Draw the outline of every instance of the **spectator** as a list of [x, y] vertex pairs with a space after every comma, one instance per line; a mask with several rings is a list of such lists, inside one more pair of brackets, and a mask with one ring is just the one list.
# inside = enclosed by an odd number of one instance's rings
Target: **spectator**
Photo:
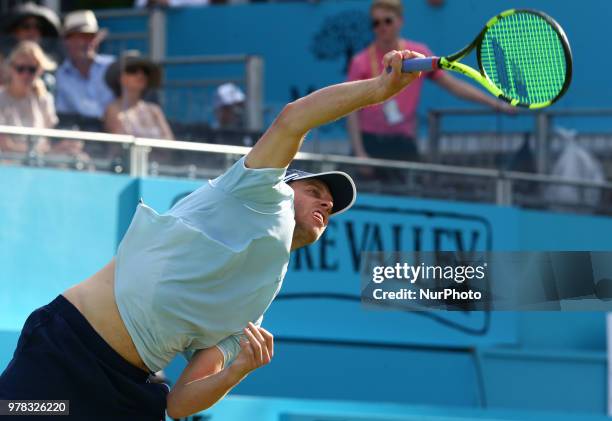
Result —
[[160, 88], [161, 79], [161, 67], [150, 60], [142, 56], [136, 51], [128, 51], [122, 55], [121, 59], [109, 66], [105, 76], [106, 82], [118, 98], [107, 107], [104, 119], [106, 130], [111, 133], [128, 134], [140, 137], [163, 139], [173, 139], [174, 137], [161, 108], [156, 104], [144, 101], [143, 97], [148, 90]]
[[[362, 109], [348, 116], [348, 129], [354, 154], [359, 157], [419, 161], [419, 154], [415, 140], [417, 127], [416, 114], [423, 78], [419, 78], [408, 88], [384, 103]], [[349, 70], [348, 81], [367, 79], [379, 75], [382, 58], [388, 51], [408, 49], [428, 56], [433, 55], [426, 45], [401, 38], [400, 33], [403, 22], [403, 9], [401, 0], [374, 0], [370, 9], [371, 22], [375, 37], [374, 42], [367, 48], [359, 53], [353, 58]], [[445, 72], [438, 70], [423, 75], [458, 97], [486, 105], [496, 110], [511, 112], [511, 107]]]
[[232, 83], [225, 83], [217, 88], [214, 98], [215, 120], [212, 126], [214, 130], [213, 136], [215, 143], [245, 146], [252, 146], [254, 143], [254, 133], [250, 133], [246, 130], [245, 111], [245, 102], [246, 96], [239, 87]]
[[[588, 181], [596, 183], [605, 183], [605, 174], [601, 163], [597, 157], [577, 141], [577, 131], [559, 128], [557, 132], [564, 146], [562, 151], [551, 171], [551, 175], [558, 179]], [[597, 188], [589, 188], [577, 186], [554, 184], [550, 184], [545, 188], [544, 195], [546, 202], [554, 204], [552, 208], [576, 210], [577, 205], [596, 208], [601, 202], [601, 190]]]
[[216, 119], [212, 127], [216, 129], [245, 129], [244, 118], [244, 111], [245, 95], [239, 87], [232, 83], [225, 83], [217, 88], [214, 98], [215, 115]]
[[[47, 56], [52, 58], [55, 61], [58, 55], [57, 41], [60, 30], [60, 21], [57, 15], [52, 9], [29, 2], [17, 5], [9, 14], [2, 26], [3, 37], [0, 47], [2, 57], [7, 57], [18, 42], [27, 40], [35, 42], [41, 45]], [[41, 77], [50, 91], [54, 91], [55, 81], [54, 74], [46, 72]], [[0, 77], [3, 81], [7, 76], [5, 75]]]
[[[55, 111], [53, 98], [46, 89], [40, 78], [43, 71], [55, 69], [55, 63], [46, 56], [39, 45], [32, 41], [21, 41], [11, 53], [6, 61], [8, 79], [6, 85], [0, 88], [0, 124], [37, 128], [51, 128], [57, 124], [57, 117]], [[31, 143], [22, 137], [1, 135], [0, 140], [0, 151], [4, 152], [25, 153], [33, 151], [39, 154], [45, 154], [49, 149], [48, 139], [40, 138]]]
[[59, 36], [60, 28], [60, 21], [57, 15], [52, 9], [29, 2], [18, 5], [12, 10], [3, 26], [3, 34], [12, 36], [18, 41], [28, 40], [41, 44], [44, 38], [49, 39], [54, 39]]
[[104, 81], [104, 76], [107, 69], [114, 60], [111, 56], [101, 55], [97, 53], [98, 46], [106, 34], [106, 31], [100, 31], [96, 17], [91, 10], [73, 11], [65, 16], [63, 36], [67, 55], [66, 59], [59, 68], [56, 75], [57, 79], [56, 100], [58, 112], [65, 113], [72, 113], [88, 117], [102, 118], [106, 108], [114, 98], [113, 94]]

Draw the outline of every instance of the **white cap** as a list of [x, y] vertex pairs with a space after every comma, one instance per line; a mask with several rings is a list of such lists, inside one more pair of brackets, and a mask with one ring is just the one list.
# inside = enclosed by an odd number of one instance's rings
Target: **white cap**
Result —
[[64, 35], [71, 33], [97, 33], [99, 30], [98, 22], [93, 11], [89, 10], [80, 10], [78, 11], [74, 11], [66, 15], [64, 21]]
[[214, 99], [214, 104], [215, 108], [222, 106], [232, 105], [243, 102], [246, 98], [244, 93], [239, 87], [232, 83], [225, 83], [217, 88]]
[[334, 171], [318, 173], [311, 173], [295, 169], [288, 169], [283, 180], [286, 184], [294, 181], [308, 179], [318, 179], [325, 183], [329, 189], [333, 199], [333, 206], [331, 215], [336, 215], [347, 211], [355, 202], [357, 194], [355, 183], [349, 175], [344, 172], [338, 171]]

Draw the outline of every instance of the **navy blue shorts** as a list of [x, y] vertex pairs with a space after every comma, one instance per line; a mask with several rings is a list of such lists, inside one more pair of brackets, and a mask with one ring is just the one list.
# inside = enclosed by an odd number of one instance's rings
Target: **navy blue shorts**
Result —
[[[126, 361], [105, 342], [77, 309], [67, 299], [60, 295], [50, 303], [34, 311], [25, 322], [13, 358], [0, 377], [0, 399], [69, 400], [70, 417], [56, 417], [67, 420], [106, 419], [147, 420], [156, 421], [165, 419], [166, 398], [169, 388], [163, 384], [148, 383], [149, 374]], [[34, 420], [41, 420], [40, 416], [35, 416]], [[28, 419], [20, 415], [19, 420]]]

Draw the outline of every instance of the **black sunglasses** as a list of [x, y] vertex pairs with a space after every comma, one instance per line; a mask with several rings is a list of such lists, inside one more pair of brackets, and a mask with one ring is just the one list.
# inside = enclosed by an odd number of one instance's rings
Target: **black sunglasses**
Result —
[[13, 67], [17, 73], [21, 74], [24, 73], [34, 74], [38, 71], [38, 67], [34, 66], [24, 65], [13, 65]]
[[375, 19], [374, 18], [371, 22], [372, 28], [376, 28], [382, 24], [384, 23], [387, 26], [391, 25], [394, 21], [395, 20], [391, 17], [387, 17], [381, 20]]
[[135, 74], [141, 71], [147, 76], [149, 76], [149, 69], [143, 66], [137, 65], [129, 65], [124, 68], [124, 72], [130, 74]]

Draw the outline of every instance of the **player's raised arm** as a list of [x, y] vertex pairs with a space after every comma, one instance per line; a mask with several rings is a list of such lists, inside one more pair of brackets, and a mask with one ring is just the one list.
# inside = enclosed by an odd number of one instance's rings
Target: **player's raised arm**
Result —
[[416, 52], [405, 51], [391, 51], [384, 56], [382, 68], [392, 67], [392, 71], [388, 74], [384, 69], [379, 76], [371, 79], [343, 83], [323, 88], [293, 102], [285, 106], [281, 113], [248, 154], [246, 160], [246, 166], [250, 168], [282, 168], [288, 166], [298, 152], [305, 135], [311, 129], [338, 119], [360, 108], [384, 101], [397, 93], [418, 77], [419, 73], [401, 73], [402, 58], [423, 57]]

